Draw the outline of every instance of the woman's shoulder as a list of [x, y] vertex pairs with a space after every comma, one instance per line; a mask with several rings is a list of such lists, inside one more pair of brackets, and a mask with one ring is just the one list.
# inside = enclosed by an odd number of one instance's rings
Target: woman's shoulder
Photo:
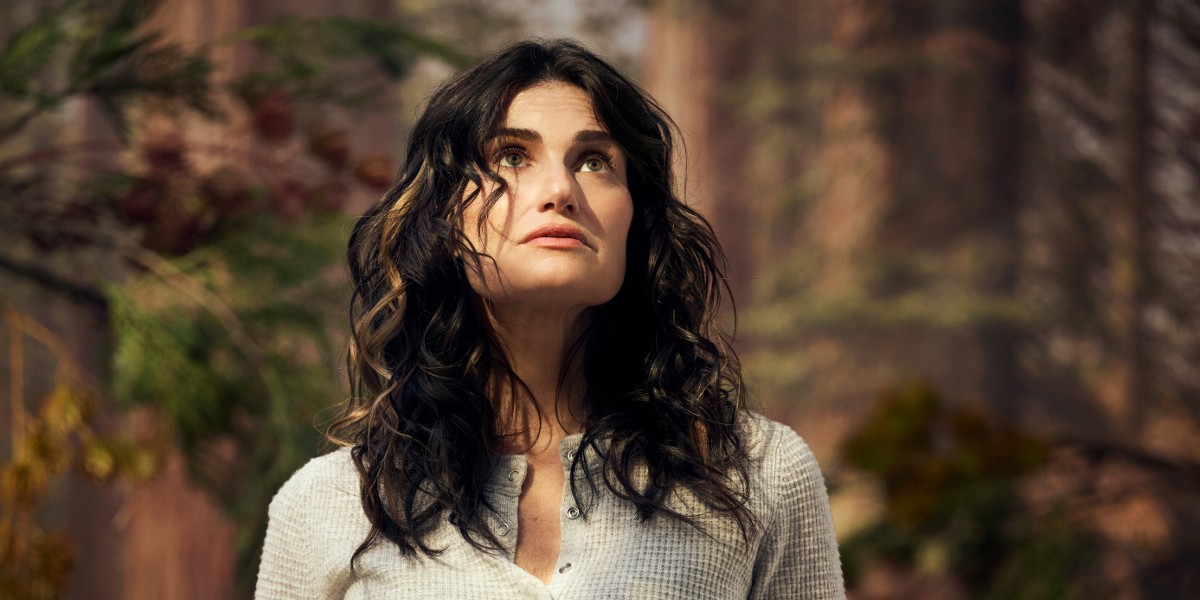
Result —
[[753, 460], [760, 461], [763, 469], [798, 468], [803, 471], [814, 471], [819, 474], [819, 467], [811, 450], [799, 434], [789, 426], [771, 419], [759, 413], [749, 412], [745, 422], [745, 443]]
[[753, 413], [747, 420], [748, 438], [753, 459], [760, 468], [762, 521], [764, 527], [756, 564], [756, 580], [750, 598], [845, 598], [838, 547], [825, 482], [820, 468], [810, 448], [792, 428]]
[[293, 474], [279, 490], [269, 506], [272, 517], [303, 508], [305, 512], [328, 510], [344, 506], [350, 500], [352, 506], [357, 506], [360, 496], [359, 476], [351, 456], [350, 448], [342, 448], [312, 459]]
[[350, 580], [347, 574], [351, 556], [366, 536], [369, 526], [361, 506], [357, 472], [348, 447], [312, 459], [293, 474], [279, 490], [269, 505], [269, 520], [263, 547], [255, 598], [290, 598], [341, 597]]
[[814, 454], [800, 435], [787, 425], [777, 422], [757, 413], [750, 413], [746, 421], [746, 443], [755, 475], [754, 479], [760, 484], [765, 501], [776, 510], [780, 504], [799, 500], [801, 504], [814, 505], [827, 504], [827, 493], [823, 474]]

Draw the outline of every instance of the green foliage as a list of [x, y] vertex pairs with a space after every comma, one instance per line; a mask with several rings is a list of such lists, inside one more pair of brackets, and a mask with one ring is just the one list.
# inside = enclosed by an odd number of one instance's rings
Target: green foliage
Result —
[[987, 598], [1065, 598], [1071, 574], [1080, 564], [1081, 535], [1058, 513], [1040, 517], [1029, 513], [1016, 493], [1016, 480], [1039, 469], [1046, 462], [1046, 444], [1017, 430], [988, 420], [984, 414], [967, 408], [946, 408], [932, 387], [920, 384], [890, 390], [861, 428], [845, 442], [844, 457], [853, 466], [880, 477], [887, 497], [883, 520], [851, 537], [843, 545], [848, 577], [853, 581], [876, 561], [952, 574]]
[[313, 223], [286, 228], [269, 219], [254, 220], [247, 229], [167, 264], [136, 281], [111, 289], [114, 343], [114, 394], [131, 406], [155, 406], [183, 452], [193, 478], [215, 494], [233, 522], [238, 523], [237, 550], [243, 587], [252, 578], [266, 521], [265, 506], [285, 479], [318, 451], [320, 413], [338, 402], [339, 392], [331, 374], [338, 351], [328, 328], [331, 315], [338, 314], [343, 294], [326, 267], [334, 263], [342, 250], [345, 219], [325, 218]]
[[95, 102], [123, 139], [130, 135], [129, 111], [148, 104], [158, 109], [172, 111], [185, 108], [209, 118], [218, 117], [213, 66], [206, 53], [220, 43], [252, 42], [269, 65], [243, 76], [232, 85], [251, 107], [269, 92], [283, 90], [291, 97], [326, 105], [356, 106], [380, 97], [384, 83], [405, 76], [420, 56], [433, 56], [454, 65], [463, 65], [470, 59], [456, 49], [392, 23], [340, 17], [304, 20], [283, 18], [269, 25], [247, 28], [194, 52], [161, 40], [159, 33], [144, 31], [144, 24], [161, 0], [116, 0], [90, 3], [68, 0], [46, 11], [11, 35], [0, 55], [0, 93], [25, 104], [25, 110], [10, 122], [0, 122], [0, 143], [24, 127], [31, 118], [74, 97], [85, 97]]
[[453, 48], [392, 23], [335, 17], [321, 20], [300, 20], [284, 17], [270, 24], [241, 30], [231, 40], [252, 42], [270, 65], [235, 82], [234, 87], [248, 105], [253, 105], [270, 92], [283, 89], [291, 98], [316, 99], [323, 103], [333, 102], [350, 106], [364, 105], [383, 96], [381, 82], [405, 76], [421, 55], [437, 57], [452, 65], [460, 66], [469, 62], [469, 57]]
[[[396, 170], [386, 154], [355, 156], [351, 131], [337, 122], [382, 93], [425, 55], [456, 65], [466, 62], [464, 54], [394, 23], [343, 18], [307, 20], [283, 19], [187, 50], [146, 25], [159, 2], [152, 0], [66, 0], [44, 9], [12, 32], [0, 50], [0, 150], [10, 150], [0, 158], [0, 235], [7, 241], [0, 253], [0, 268], [82, 302], [110, 320], [113, 351], [108, 389], [100, 390], [128, 407], [149, 407], [159, 418], [184, 456], [191, 478], [214, 497], [236, 527], [238, 597], [251, 595], [269, 499], [289, 475], [320, 450], [320, 422], [342, 396], [334, 375], [342, 341], [343, 285], [336, 276], [348, 223], [338, 213], [353, 193], [388, 188]], [[116, 140], [49, 140], [50, 146], [33, 147], [18, 135], [71, 100], [97, 106], [119, 135]], [[153, 466], [133, 444], [113, 442], [82, 444], [84, 469], [102, 483], [135, 467], [139, 477], [152, 476]], [[259, 55], [256, 69], [233, 81], [222, 81], [209, 55], [218, 45], [253, 44]], [[232, 114], [229, 139], [216, 143], [188, 138], [188, 118], [220, 119], [217, 107]], [[49, 489], [55, 472], [18, 467], [13, 491]], [[22, 565], [37, 563], [39, 547], [25, 544], [10, 554]], [[27, 15], [4, 5], [0, 16]], [[0, 541], [24, 538], [5, 529]], [[63, 581], [70, 563], [59, 561]], [[19, 585], [38, 583], [27, 576]]]
[[1046, 322], [1049, 316], [1037, 303], [1029, 299], [994, 291], [991, 279], [1002, 270], [996, 263], [1006, 254], [1002, 244], [985, 234], [967, 236], [951, 249], [899, 252], [888, 249], [865, 251], [858, 256], [853, 270], [839, 275], [840, 289], [834, 294], [821, 287], [821, 277], [828, 277], [825, 267], [832, 261], [817, 248], [778, 258], [756, 283], [755, 292], [761, 303], [744, 318], [745, 327], [759, 339], [787, 345], [802, 336], [818, 333], [843, 334], [867, 329], [881, 335], [907, 328], [935, 332], [958, 332], [987, 327], [998, 327], [1017, 332], [1029, 331]]
[[[886, 298], [877, 298], [865, 293], [856, 293], [833, 297], [822, 297], [815, 293], [795, 292], [794, 296], [761, 307], [745, 319], [747, 329], [763, 340], [784, 342], [793, 341], [803, 334], [815, 332], [839, 333], [867, 328], [884, 332], [905, 328], [921, 328], [932, 331], [960, 331], [979, 326], [995, 324], [1026, 327], [1040, 322], [1043, 318], [1032, 303], [1018, 299], [970, 291], [951, 282], [938, 282], [938, 284]], [[801, 284], [783, 279], [778, 279], [779, 289], [792, 290], [800, 288]]]
[[0, 91], [8, 95], [20, 97], [31, 96], [36, 79], [54, 56], [55, 52], [68, 36], [60, 19], [63, 9], [72, 3], [67, 3], [15, 31], [9, 38], [0, 54]]
[[12, 121], [0, 125], [0, 142], [17, 132], [33, 117], [74, 97], [85, 97], [94, 101], [122, 138], [129, 135], [128, 113], [136, 107], [149, 103], [185, 107], [209, 117], [217, 116], [211, 88], [212, 64], [203, 54], [189, 52], [174, 44], [161, 43], [157, 34], [142, 32], [142, 25], [159, 3], [151, 0], [118, 0], [113, 2], [88, 3], [73, 1], [64, 2], [18, 30], [9, 41], [0, 57], [0, 90], [26, 104], [26, 110]]
[[1011, 549], [1003, 563], [995, 571], [984, 599], [991, 600], [1072, 600], [1083, 597], [1071, 584], [1073, 576], [1092, 559], [1093, 551], [1086, 536], [1082, 535], [1061, 510], [1031, 522], [1033, 527], [1020, 533], [1020, 544]]

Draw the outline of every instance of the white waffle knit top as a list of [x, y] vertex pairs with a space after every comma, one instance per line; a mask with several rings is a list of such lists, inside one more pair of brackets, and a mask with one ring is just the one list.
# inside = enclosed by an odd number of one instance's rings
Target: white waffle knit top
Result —
[[[561, 550], [554, 575], [548, 585], [513, 563], [517, 535], [517, 506], [527, 467], [523, 456], [502, 456], [484, 491], [496, 512], [487, 518], [504, 547], [502, 552], [477, 550], [446, 521], [430, 537], [431, 547], [445, 549], [437, 558], [403, 556], [395, 545], [383, 540], [361, 556], [352, 574], [350, 558], [370, 530], [360, 502], [358, 475], [347, 448], [312, 460], [283, 485], [269, 507], [269, 521], [256, 589], [257, 600], [292, 599], [544, 599], [615, 600], [824, 599], [845, 597], [840, 561], [823, 477], [807, 445], [789, 428], [756, 415], [749, 420], [753, 491], [749, 506], [761, 522], [748, 546], [732, 518], [697, 512], [702, 529], [660, 515], [643, 524], [630, 504], [615, 497], [600, 482], [597, 495], [583, 492], [586, 506], [578, 506], [567, 484], [561, 504]], [[563, 440], [559, 452], [567, 473], [582, 436], [578, 433]], [[678, 498], [676, 508], [696, 508], [699, 503]]]

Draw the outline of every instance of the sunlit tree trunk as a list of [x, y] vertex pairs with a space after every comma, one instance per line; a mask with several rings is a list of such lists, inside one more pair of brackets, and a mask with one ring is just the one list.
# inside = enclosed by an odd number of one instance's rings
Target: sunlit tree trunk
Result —
[[663, 2], [650, 22], [645, 72], [648, 87], [677, 122], [683, 132], [680, 159], [676, 167], [686, 202], [707, 216], [714, 224], [729, 260], [729, 284], [736, 302], [746, 301], [754, 260], [750, 238], [755, 199], [747, 194], [744, 174], [750, 136], [738, 118], [737, 109], [724, 94], [728, 89], [725, 84], [747, 70], [752, 58], [748, 37], [759, 32], [747, 26], [749, 5], [710, 6], [704, 3]]
[[1126, 52], [1115, 54], [1113, 85], [1117, 111], [1114, 132], [1118, 149], [1118, 163], [1122, 169], [1118, 183], [1119, 204], [1113, 218], [1113, 242], [1111, 264], [1114, 297], [1110, 325], [1114, 334], [1117, 366], [1112, 387], [1108, 392], [1115, 418], [1121, 422], [1128, 432], [1136, 434], [1145, 420], [1146, 390], [1146, 368], [1144, 318], [1148, 297], [1149, 272], [1147, 250], [1148, 217], [1152, 200], [1148, 179], [1150, 116], [1148, 97], [1149, 28], [1154, 6], [1153, 0], [1127, 0], [1120, 3]]

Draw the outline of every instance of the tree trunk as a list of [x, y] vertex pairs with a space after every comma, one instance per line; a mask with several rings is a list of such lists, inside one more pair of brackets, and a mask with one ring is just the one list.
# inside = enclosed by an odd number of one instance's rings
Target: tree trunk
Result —
[[1148, 179], [1150, 116], [1148, 96], [1149, 26], [1154, 7], [1154, 0], [1126, 0], [1120, 4], [1128, 51], [1115, 55], [1113, 85], [1118, 111], [1115, 132], [1119, 161], [1123, 171], [1118, 192], [1120, 200], [1114, 218], [1111, 266], [1114, 296], [1113, 327], [1117, 358], [1111, 410], [1115, 419], [1129, 434], [1136, 436], [1145, 421], [1147, 399], [1144, 318], [1148, 285], [1147, 233], [1151, 199]]

